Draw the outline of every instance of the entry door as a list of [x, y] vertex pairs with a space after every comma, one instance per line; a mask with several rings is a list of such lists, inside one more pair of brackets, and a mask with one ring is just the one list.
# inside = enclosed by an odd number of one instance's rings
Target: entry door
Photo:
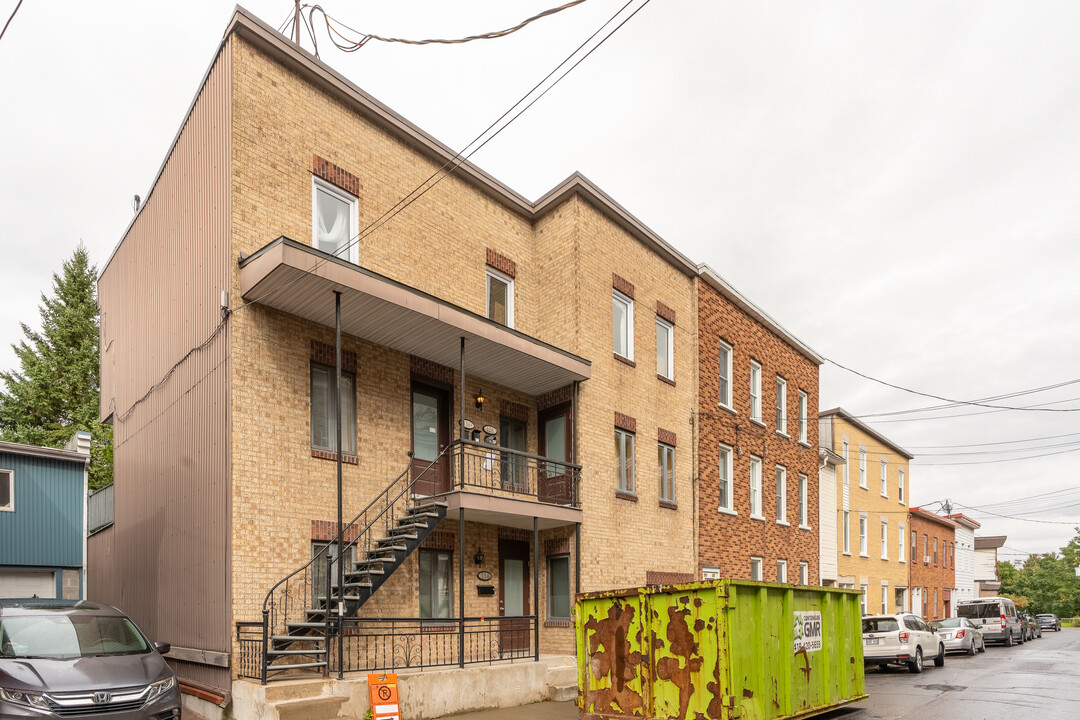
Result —
[[572, 463], [572, 428], [571, 405], [567, 403], [544, 411], [539, 414], [539, 431], [538, 446], [539, 454], [553, 462], [546, 462], [542, 464], [539, 481], [539, 501], [569, 505], [572, 500], [573, 482], [570, 469], [563, 463]]
[[415, 482], [413, 489], [413, 495], [430, 495], [449, 492], [451, 459], [445, 456], [438, 460], [436, 466], [424, 472], [447, 446], [449, 442], [449, 394], [446, 390], [419, 383], [412, 383], [412, 438], [411, 447], [413, 455], [411, 463], [412, 476]]
[[[502, 489], [517, 492], [525, 492], [527, 483], [527, 465], [523, 456], [503, 452], [500, 463]], [[502, 447], [514, 450], [526, 451], [526, 424], [518, 420], [504, 417], [500, 421], [500, 443]]]
[[[521, 541], [499, 540], [499, 617], [519, 618], [530, 614], [529, 605], [530, 588], [529, 543]], [[529, 621], [521, 619], [506, 619], [500, 621], [499, 647], [502, 654], [511, 653], [528, 654], [530, 643]]]

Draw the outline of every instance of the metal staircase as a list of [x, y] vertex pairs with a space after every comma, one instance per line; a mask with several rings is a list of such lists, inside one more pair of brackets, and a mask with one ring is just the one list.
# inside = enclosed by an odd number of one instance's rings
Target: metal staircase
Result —
[[324, 673], [328, 670], [328, 642], [340, 618], [355, 617], [359, 610], [446, 517], [447, 504], [436, 497], [413, 495], [414, 485], [438, 470], [438, 465], [449, 452], [449, 447], [420, 473], [408, 468], [375, 498], [328, 543], [328, 548], [336, 548], [340, 536], [344, 531], [343, 557], [347, 559], [355, 552], [356, 560], [345, 565], [343, 588], [336, 587], [338, 558], [322, 553], [278, 582], [268, 593], [263, 605], [261, 671], [263, 684], [272, 676], [291, 671], [318, 671]]

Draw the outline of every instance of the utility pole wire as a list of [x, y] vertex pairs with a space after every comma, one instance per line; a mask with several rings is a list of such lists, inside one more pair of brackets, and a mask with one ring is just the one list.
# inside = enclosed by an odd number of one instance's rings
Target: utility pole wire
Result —
[[19, 0], [11, 15], [0, 32], [0, 40], [2, 38], [22, 4], [23, 0]]

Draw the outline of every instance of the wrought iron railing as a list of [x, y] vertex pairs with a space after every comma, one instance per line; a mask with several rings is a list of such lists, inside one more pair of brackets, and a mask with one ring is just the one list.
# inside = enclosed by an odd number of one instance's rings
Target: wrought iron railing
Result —
[[263, 621], [237, 621], [236, 626], [238, 654], [234, 661], [234, 665], [240, 677], [261, 679], [264, 655], [263, 648], [264, 644], [263, 627]]
[[[470, 617], [460, 621], [455, 618], [440, 620], [409, 618], [348, 618], [343, 621], [343, 633], [334, 635], [331, 642], [331, 672], [338, 672], [338, 641], [344, 644], [341, 671], [345, 673], [384, 670], [417, 669], [534, 660], [533, 643], [536, 615], [515, 617]], [[464, 622], [464, 657], [460, 654], [459, 625]]]
[[455, 489], [505, 496], [575, 507], [580, 507], [580, 483], [581, 467], [575, 464], [562, 462], [524, 452], [467, 440], [454, 442], [452, 471]]

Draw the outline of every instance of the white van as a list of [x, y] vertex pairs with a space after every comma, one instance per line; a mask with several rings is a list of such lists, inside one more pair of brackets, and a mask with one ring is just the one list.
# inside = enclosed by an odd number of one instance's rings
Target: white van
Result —
[[966, 618], [981, 629], [985, 642], [1002, 642], [1007, 648], [1015, 642], [1022, 645], [1025, 635], [1022, 622], [1012, 601], [1003, 597], [987, 597], [973, 600], [966, 600], [957, 603], [956, 610], [959, 617]]

